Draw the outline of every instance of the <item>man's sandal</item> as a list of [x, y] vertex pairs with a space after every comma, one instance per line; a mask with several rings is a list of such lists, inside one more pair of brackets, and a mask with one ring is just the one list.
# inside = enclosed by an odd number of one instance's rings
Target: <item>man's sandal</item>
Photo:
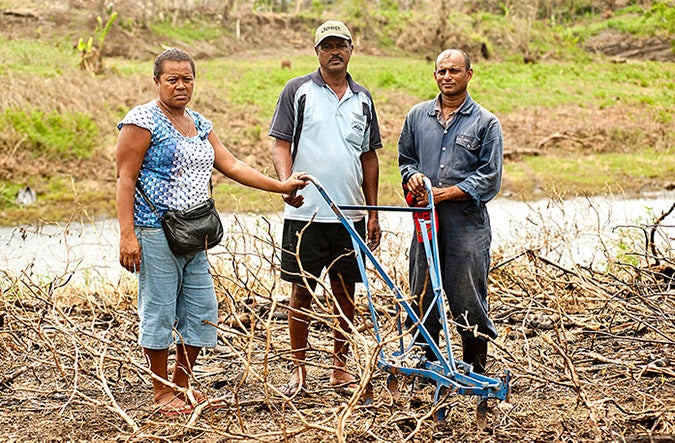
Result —
[[176, 405], [169, 402], [155, 406], [155, 411], [165, 416], [169, 416], [188, 415], [192, 414], [194, 410], [193, 406], [187, 403], [180, 401], [184, 404], [180, 405]]
[[289, 398], [295, 396], [304, 390], [304, 388], [301, 383], [287, 383], [279, 388], [279, 392], [284, 396]]
[[357, 379], [352, 381], [347, 381], [339, 383], [330, 383], [331, 388], [333, 388], [338, 394], [351, 397], [355, 393], [359, 386]]

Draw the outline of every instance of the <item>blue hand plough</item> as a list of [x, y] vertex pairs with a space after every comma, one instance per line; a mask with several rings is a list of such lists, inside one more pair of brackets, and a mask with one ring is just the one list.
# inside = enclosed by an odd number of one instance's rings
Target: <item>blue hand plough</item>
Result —
[[[381, 346], [377, 362], [379, 368], [388, 373], [387, 387], [394, 395], [398, 394], [398, 376], [421, 378], [436, 384], [433, 403], [437, 404], [445, 394], [454, 393], [477, 397], [479, 405], [492, 398], [506, 401], [510, 392], [510, 372], [506, 369], [502, 380], [496, 379], [474, 372], [471, 365], [454, 358], [450, 343], [450, 333], [446, 313], [445, 294], [442, 287], [438, 246], [436, 231], [436, 217], [430, 180], [425, 179], [429, 204], [425, 207], [373, 206], [336, 205], [319, 181], [309, 175], [308, 177], [350, 234], [355, 250], [360, 250], [372, 264], [387, 286], [393, 291], [396, 313], [396, 326], [398, 333], [398, 349], [386, 356], [385, 347]], [[419, 218], [421, 231], [432, 233], [422, 237], [426, 254], [434, 297], [429, 309], [421, 319], [401, 291], [392, 280], [355, 229], [351, 220], [343, 214], [342, 210], [355, 210], [395, 211], [426, 213], [431, 216]], [[446, 345], [444, 353], [424, 326], [424, 322], [435, 304], [441, 317], [442, 331]], [[382, 344], [377, 312], [374, 305], [367, 277], [365, 264], [361, 254], [356, 254], [361, 274], [366, 291], [371, 318], [374, 326], [374, 334], [378, 344]], [[401, 318], [401, 308], [405, 311], [415, 326], [411, 341], [406, 345], [404, 341], [404, 330]], [[436, 357], [437, 361], [431, 361], [419, 353], [415, 346], [419, 341], [419, 334]], [[434, 417], [441, 422], [445, 417], [445, 407], [439, 407]], [[478, 415], [487, 412], [479, 407], [477, 411]]]

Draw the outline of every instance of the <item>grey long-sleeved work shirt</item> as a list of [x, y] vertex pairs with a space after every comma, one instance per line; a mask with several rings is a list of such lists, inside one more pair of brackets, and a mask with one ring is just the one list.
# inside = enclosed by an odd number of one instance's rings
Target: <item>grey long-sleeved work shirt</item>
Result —
[[503, 136], [498, 118], [478, 104], [468, 94], [465, 101], [447, 128], [440, 124], [435, 113], [435, 105], [439, 97], [418, 104], [409, 111], [399, 139], [399, 167], [404, 184], [416, 173], [421, 172], [431, 180], [432, 186], [443, 188], [456, 185], [470, 196], [477, 204], [489, 202], [499, 191], [501, 183], [503, 151]]

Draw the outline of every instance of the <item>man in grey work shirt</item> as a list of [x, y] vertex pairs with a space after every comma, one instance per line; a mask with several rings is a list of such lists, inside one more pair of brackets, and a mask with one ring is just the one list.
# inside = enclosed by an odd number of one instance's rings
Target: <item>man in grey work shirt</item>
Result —
[[[329, 20], [318, 27], [315, 36], [315, 50], [320, 66], [315, 72], [289, 80], [280, 94], [268, 135], [275, 138], [273, 154], [274, 165], [279, 177], [288, 177], [294, 172], [303, 171], [319, 179], [337, 205], [377, 205], [379, 166], [377, 152], [382, 143], [372, 97], [368, 90], [354, 81], [347, 70], [353, 47], [351, 34], [345, 23]], [[330, 384], [341, 391], [351, 393], [356, 387], [356, 380], [346, 366], [348, 343], [346, 337], [354, 316], [354, 287], [361, 279], [350, 235], [314, 186], [308, 186], [296, 194], [283, 196], [285, 203], [281, 269], [281, 279], [292, 283], [288, 320], [291, 349], [295, 367], [287, 384], [279, 389], [284, 395], [293, 396], [308, 385], [305, 365], [312, 294], [324, 269], [328, 269], [334, 314], [340, 325], [333, 330], [334, 340]], [[354, 229], [363, 237], [367, 237], [369, 246], [374, 249], [381, 241], [377, 211], [350, 210], [343, 213], [354, 222]]]
[[[503, 154], [503, 139], [500, 123], [494, 115], [476, 103], [466, 91], [473, 74], [469, 57], [463, 50], [449, 49], [440, 53], [436, 60], [434, 75], [440, 93], [436, 98], [416, 105], [409, 111], [399, 138], [399, 166], [404, 186], [410, 194], [412, 204], [422, 206], [428, 204], [423, 178], [427, 177], [431, 182], [438, 218], [438, 235], [442, 281], [452, 315], [462, 338], [463, 360], [473, 365], [475, 372], [484, 373], [487, 356], [487, 337], [497, 338], [497, 330], [488, 315], [487, 278], [490, 260], [491, 228], [486, 205], [500, 190]], [[423, 244], [414, 235], [410, 250], [410, 286], [412, 295], [422, 303], [416, 304], [421, 319], [431, 303], [433, 296]], [[424, 325], [437, 344], [442, 326], [435, 306]], [[436, 356], [427, 347], [426, 358], [436, 360]], [[424, 346], [424, 339], [418, 334], [419, 345]], [[408, 327], [415, 326], [408, 318]]]

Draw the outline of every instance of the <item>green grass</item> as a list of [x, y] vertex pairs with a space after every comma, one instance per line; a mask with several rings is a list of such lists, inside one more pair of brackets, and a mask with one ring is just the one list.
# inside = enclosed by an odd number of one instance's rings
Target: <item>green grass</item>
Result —
[[153, 22], [148, 25], [153, 33], [161, 37], [166, 37], [169, 41], [178, 40], [190, 44], [201, 42], [207, 42], [215, 40], [227, 34], [227, 30], [217, 22], [209, 21], [190, 21], [177, 25], [168, 20], [158, 22]]
[[[111, 194], [111, 188], [104, 186], [97, 186], [92, 189], [86, 190], [78, 182], [67, 176], [54, 176], [52, 177], [33, 177], [26, 183], [16, 183], [12, 181], [0, 180], [0, 217], [4, 224], [18, 225], [34, 223], [38, 220], [57, 221], [71, 220], [74, 216], [79, 217], [94, 219], [103, 214], [115, 214], [115, 201]], [[34, 189], [42, 190], [36, 195], [39, 203], [27, 206], [20, 206], [16, 204], [15, 199], [18, 191], [26, 185], [30, 185]]]
[[607, 62], [594, 62], [581, 65], [569, 62], [553, 63], [524, 64], [520, 63], [483, 63], [475, 67], [475, 74], [471, 84], [471, 93], [473, 97], [497, 114], [509, 113], [534, 106], [543, 108], [574, 104], [591, 107], [598, 105], [603, 108], [619, 102], [630, 105], [640, 105], [647, 104], [661, 109], [666, 108], [672, 109], [675, 102], [675, 88], [672, 81], [675, 75], [675, 65], [667, 63], [645, 62], [633, 62], [625, 64], [618, 64]]
[[667, 177], [675, 178], [675, 155], [671, 150], [659, 151], [652, 149], [646, 149], [638, 153], [613, 153], [569, 156], [528, 156], [518, 163], [506, 163], [503, 177], [525, 197], [533, 198], [531, 190], [539, 188], [548, 191], [555, 190], [563, 194], [572, 195], [579, 192], [590, 195], [609, 191], [618, 192], [623, 189], [623, 184], [639, 182]]
[[350, 64], [350, 70], [357, 81], [367, 86], [375, 96], [386, 96], [388, 91], [408, 94], [421, 100], [425, 100], [433, 97], [438, 93], [433, 77], [434, 65], [420, 58], [402, 57], [391, 58], [355, 55]]
[[279, 194], [265, 192], [250, 188], [244, 186], [232, 181], [226, 183], [222, 183], [214, 187], [213, 193], [218, 209], [225, 212], [251, 212], [258, 213], [283, 211], [284, 204]]
[[21, 146], [35, 155], [57, 159], [88, 158], [92, 154], [98, 134], [99, 128], [89, 115], [81, 112], [73, 113], [60, 113], [53, 111], [47, 113], [39, 111], [20, 111], [6, 110], [0, 117], [0, 131], [14, 131], [22, 141]]
[[47, 42], [37, 38], [33, 40], [17, 39], [10, 39], [0, 36], [0, 76], [10, 75], [26, 75], [44, 77], [53, 77], [63, 75], [78, 66], [80, 60], [78, 54], [67, 41], [53, 42]]
[[[648, 105], [661, 109], [672, 108], [675, 101], [675, 87], [672, 81], [675, 76], [675, 64], [648, 62], [634, 62], [625, 64], [598, 61], [581, 65], [570, 62], [527, 64], [511, 62], [498, 63], [488, 62], [475, 63], [475, 74], [469, 88], [474, 98], [497, 114], [505, 114], [534, 106], [546, 108], [572, 104], [583, 106], [609, 106], [617, 101], [630, 105]], [[252, 106], [261, 113], [263, 121], [271, 118], [279, 92], [288, 80], [316, 69], [316, 60], [312, 57], [292, 58], [293, 70], [280, 70], [277, 58], [234, 61], [227, 59], [213, 60], [199, 64], [209, 86], [201, 89], [211, 91], [216, 90], [234, 104], [244, 107]], [[433, 77], [433, 64], [412, 58], [397, 58], [355, 55], [350, 64], [350, 71], [356, 80], [369, 88], [378, 102], [393, 93], [403, 93], [420, 100], [430, 99], [438, 93]]]
[[607, 29], [615, 30], [624, 33], [647, 37], [654, 36], [668, 36], [675, 33], [675, 8], [671, 2], [661, 1], [655, 1], [648, 10], [644, 10], [636, 5], [630, 6], [618, 11], [614, 16], [603, 21], [575, 26], [571, 30], [576, 34], [585, 37], [596, 35]]
[[262, 113], [258, 116], [265, 121], [271, 119], [279, 93], [287, 81], [294, 77], [308, 73], [317, 68], [315, 57], [292, 57], [292, 70], [281, 70], [279, 63], [279, 57], [259, 58], [245, 58], [233, 60], [229, 58], [209, 60], [200, 63], [198, 70], [199, 81], [206, 81], [204, 85], [199, 86], [200, 94], [204, 91], [216, 92], [220, 96], [226, 99], [237, 107], [250, 109]]

